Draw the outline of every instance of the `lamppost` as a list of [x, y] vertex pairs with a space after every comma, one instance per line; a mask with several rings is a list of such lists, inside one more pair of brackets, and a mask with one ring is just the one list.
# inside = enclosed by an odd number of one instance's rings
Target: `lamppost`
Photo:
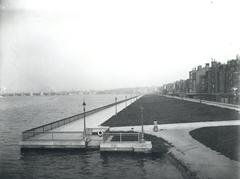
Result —
[[125, 103], [126, 108], [127, 106], [127, 96], [125, 96], [125, 101], [126, 99]]
[[237, 98], [238, 88], [234, 87], [232, 88], [233, 94], [233, 103], [234, 103], [238, 102]]
[[142, 127], [141, 140], [140, 142], [144, 142], [144, 135], [143, 122], [143, 110], [144, 110], [143, 106], [140, 107], [141, 111], [141, 119]]
[[117, 97], [115, 97], [115, 114], [117, 117]]
[[83, 112], [84, 122], [84, 138], [86, 141], [86, 125], [85, 112], [85, 108], [86, 104], [84, 99], [82, 106], [83, 104], [83, 110], [84, 114]]

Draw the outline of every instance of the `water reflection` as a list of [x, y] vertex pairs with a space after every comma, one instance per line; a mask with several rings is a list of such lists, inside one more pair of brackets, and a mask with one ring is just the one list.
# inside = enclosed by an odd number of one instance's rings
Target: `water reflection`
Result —
[[22, 150], [20, 159], [21, 167], [26, 178], [32, 178], [33, 176], [37, 178], [54, 178], [58, 177], [63, 178], [87, 177], [85, 176], [92, 177], [110, 178], [123, 176], [133, 177], [137, 174], [144, 177], [148, 174], [146, 170], [146, 165], [151, 165], [151, 161], [164, 159], [164, 156], [161, 156], [153, 154], [146, 154], [124, 153], [101, 153], [96, 150], [89, 151], [81, 150], [43, 150], [37, 149], [35, 150]]

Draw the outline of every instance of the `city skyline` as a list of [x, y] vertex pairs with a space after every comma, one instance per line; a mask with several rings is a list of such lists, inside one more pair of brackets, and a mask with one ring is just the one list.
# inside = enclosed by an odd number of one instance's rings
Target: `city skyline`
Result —
[[119, 2], [105, 1], [100, 2], [96, 1], [87, 2], [72, 0], [67, 3], [63, 1], [54, 1], [21, 0], [17, 2], [2, 0], [1, 5], [1, 41], [0, 78], [0, 86], [12, 91], [56, 90], [57, 91], [74, 89], [87, 90], [93, 89], [98, 90], [145, 86], [158, 86], [181, 79], [187, 79], [189, 70], [198, 65], [203, 65], [210, 62], [212, 58], [223, 63], [235, 58], [240, 52], [239, 37], [238, 33], [240, 29], [237, 16], [239, 1], [210, 1], [192, 2], [187, 0], [179, 2], [178, 1], [164, 2], [153, 1], [149, 3], [142, 1], [123, 1]]

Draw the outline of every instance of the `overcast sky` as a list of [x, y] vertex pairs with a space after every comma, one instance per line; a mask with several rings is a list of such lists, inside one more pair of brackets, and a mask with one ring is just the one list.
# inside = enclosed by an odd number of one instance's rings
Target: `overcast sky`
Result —
[[230, 59], [235, 58], [236, 54], [240, 54], [240, 33], [239, 13], [240, 1], [226, 0], [166, 0], [162, 1], [140, 0], [93, 0], [82, 1], [78, 0], [1, 0], [0, 43], [0, 85], [10, 91], [46, 90], [91, 89], [104, 89], [143, 86], [159, 86], [163, 84], [188, 77], [188, 72], [194, 67], [210, 62], [212, 57], [218, 61], [225, 62]]

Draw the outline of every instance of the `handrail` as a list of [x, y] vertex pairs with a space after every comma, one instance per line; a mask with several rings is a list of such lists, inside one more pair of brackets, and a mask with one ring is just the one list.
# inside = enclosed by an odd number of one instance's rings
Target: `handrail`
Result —
[[[83, 131], [47, 131], [43, 133], [46, 134], [55, 133], [64, 134], [72, 134], [79, 133], [83, 133]], [[31, 132], [33, 133], [37, 133], [42, 134], [42, 132]], [[30, 131], [29, 133], [31, 133]]]
[[[49, 132], [49, 131], [44, 133], [44, 136], [39, 136], [39, 138], [35, 137], [37, 138], [31, 138], [35, 141], [46, 141], [63, 140], [69, 140], [69, 135], [67, 134], [71, 134], [72, 139], [70, 140], [82, 140], [84, 138], [84, 134], [83, 131], [53, 131]], [[37, 132], [31, 131], [33, 132], [24, 133], [26, 134], [22, 135], [22, 139], [23, 141], [27, 140], [29, 141], [32, 136], [26, 136], [30, 134], [31, 134], [35, 136], [40, 135], [38, 134], [42, 134], [42, 132]], [[74, 134], [77, 134], [81, 136], [75, 136], [75, 138], [73, 138]], [[63, 137], [61, 138], [62, 137], [59, 138], [59, 135]], [[58, 137], [56, 137], [57, 135]], [[65, 139], [64, 137], [65, 135]]]
[[142, 133], [136, 132], [138, 133], [131, 132], [133, 133], [121, 133], [123, 132], [115, 133], [115, 132], [113, 133], [109, 132], [111, 133], [107, 132], [109, 133], [103, 133], [103, 142], [105, 142], [112, 136], [113, 139], [114, 135], [115, 136], [119, 137], [119, 140], [115, 141], [112, 141], [112, 139], [111, 140], [111, 142], [121, 142], [119, 143], [124, 142], [128, 142], [133, 140], [123, 140], [123, 137], [126, 136], [135, 136], [137, 137], [135, 141], [140, 142], [141, 139], [139, 138], [141, 137], [140, 134]]
[[[80, 119], [84, 117], [84, 113], [80, 113], [80, 114], [75, 115], [58, 120], [53, 122], [49, 123], [33, 128], [23, 131], [22, 134], [23, 138], [26, 139], [25, 137], [27, 136], [32, 137], [38, 134], [44, 133], [48, 131], [64, 125]], [[139, 96], [136, 96], [126, 99], [113, 103], [97, 108], [90, 110], [86, 112], [85, 111], [85, 116], [88, 116], [95, 113], [113, 106], [124, 102], [138, 97]]]

